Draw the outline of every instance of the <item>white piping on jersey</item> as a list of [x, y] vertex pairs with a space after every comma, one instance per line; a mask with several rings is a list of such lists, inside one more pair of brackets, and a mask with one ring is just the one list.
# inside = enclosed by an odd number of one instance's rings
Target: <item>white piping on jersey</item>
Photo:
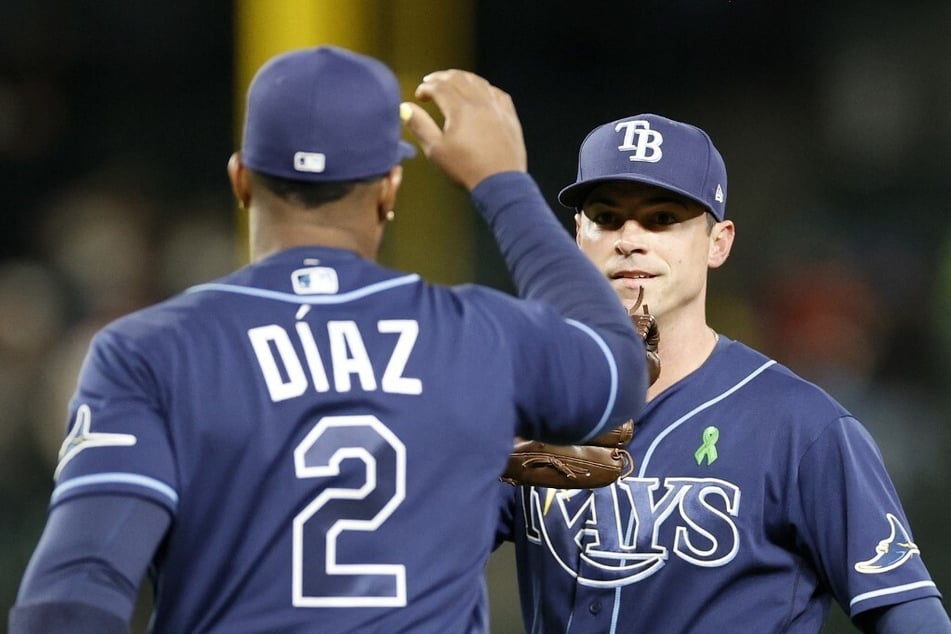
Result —
[[78, 487], [108, 483], [130, 484], [150, 489], [168, 498], [174, 506], [178, 506], [179, 498], [177, 492], [170, 486], [154, 478], [137, 474], [116, 472], [110, 472], [76, 477], [56, 486], [51, 497], [51, 505], [56, 503], [67, 492]]
[[856, 596], [850, 601], [849, 605], [850, 609], [856, 604], [869, 599], [903, 592], [926, 587], [937, 587], [933, 581], [921, 581], [877, 590], [864, 593]]
[[578, 443], [583, 443], [600, 434], [602, 429], [606, 424], [612, 412], [617, 399], [618, 383], [618, 371], [615, 359], [611, 353], [610, 349], [600, 335], [586, 325], [573, 319], [565, 319], [566, 323], [577, 328], [592, 338], [598, 345], [606, 359], [608, 364], [610, 377], [610, 389], [608, 401], [601, 417], [596, 426], [583, 438]]
[[[653, 452], [664, 438], [681, 425], [699, 413], [733, 394], [771, 366], [776, 364], [775, 360], [770, 359], [734, 385], [719, 395], [697, 406], [670, 425], [659, 434], [650, 445], [645, 455], [638, 473], [638, 477], [643, 477]], [[615, 634], [617, 630], [622, 587], [615, 588], [610, 633]]]
[[645, 455], [638, 473], [638, 477], [643, 477], [651, 457], [655, 449], [665, 437], [677, 428], [700, 412], [708, 408], [731, 395], [741, 388], [769, 367], [777, 363], [775, 360], [769, 360], [726, 391], [698, 406], [667, 427], [664, 431], [657, 436], [651, 444]]
[[332, 295], [305, 296], [259, 288], [228, 284], [214, 283], [199, 284], [186, 289], [185, 293], [212, 291], [227, 292], [298, 304], [340, 304], [358, 299], [399, 286], [416, 283], [421, 279], [418, 274], [409, 274], [343, 293]]

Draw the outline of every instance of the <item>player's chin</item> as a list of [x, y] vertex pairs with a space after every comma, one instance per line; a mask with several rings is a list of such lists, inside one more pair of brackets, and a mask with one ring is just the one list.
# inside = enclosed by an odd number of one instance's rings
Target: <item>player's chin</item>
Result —
[[627, 310], [629, 310], [637, 304], [642, 288], [644, 289], [644, 296], [645, 298], [649, 296], [648, 290], [640, 285], [633, 287], [626, 284], [614, 284], [614, 287], [622, 303]]
[[642, 287], [647, 292], [655, 283], [656, 278], [652, 276], [648, 277], [635, 277], [618, 276], [609, 278], [613, 287], [618, 290], [619, 294], [623, 291], [626, 294], [636, 297]]

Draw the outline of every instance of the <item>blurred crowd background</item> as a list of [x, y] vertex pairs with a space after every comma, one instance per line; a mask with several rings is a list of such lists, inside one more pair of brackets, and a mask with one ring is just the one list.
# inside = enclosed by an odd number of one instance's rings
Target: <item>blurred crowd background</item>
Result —
[[[759, 348], [830, 391], [865, 423], [877, 440], [906, 507], [919, 546], [940, 588], [951, 593], [951, 553], [944, 531], [951, 515], [946, 501], [951, 473], [951, 176], [951, 4], [946, 0], [876, 3], [853, 1], [774, 3], [750, 0], [529, 1], [352, 0], [376, 10], [383, 25], [410, 12], [419, 22], [399, 25], [423, 51], [457, 9], [468, 27], [468, 66], [512, 94], [522, 119], [532, 172], [568, 229], [572, 215], [554, 197], [574, 177], [577, 148], [589, 128], [638, 112], [655, 112], [696, 124], [708, 131], [728, 162], [728, 214], [737, 224], [737, 241], [730, 262], [711, 276], [710, 321], [718, 331]], [[243, 264], [242, 221], [232, 201], [225, 171], [241, 112], [235, 20], [237, 2], [128, 3], [117, 0], [6, 0], [0, 4], [0, 567], [0, 607], [4, 619], [44, 519], [56, 454], [66, 427], [65, 411], [90, 335], [109, 320]], [[510, 291], [510, 283], [489, 235], [473, 215], [460, 214], [452, 232], [417, 224], [397, 236], [423, 257], [432, 248], [467, 262], [422, 266], [384, 249], [385, 263], [417, 269], [436, 282], [478, 281]], [[498, 632], [519, 631], [510, 554], [502, 550], [490, 566], [494, 626]], [[445, 213], [422, 192], [397, 217]], [[845, 630], [840, 615], [834, 614], [827, 631]], [[418, 157], [407, 174], [426, 169]]]

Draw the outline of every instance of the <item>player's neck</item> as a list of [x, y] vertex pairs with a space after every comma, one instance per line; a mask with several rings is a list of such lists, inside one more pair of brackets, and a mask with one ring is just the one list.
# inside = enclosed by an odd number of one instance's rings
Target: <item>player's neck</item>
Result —
[[661, 361], [661, 372], [657, 381], [648, 389], [647, 398], [650, 400], [700, 367], [711, 354], [719, 337], [706, 323], [704, 315], [698, 319], [672, 321], [658, 324], [660, 333], [658, 351]]
[[252, 213], [250, 217], [250, 252], [252, 261], [257, 261], [275, 253], [291, 248], [303, 246], [321, 246], [351, 251], [367, 259], [376, 260], [382, 231], [381, 225], [374, 226], [369, 224], [361, 226], [350, 223], [340, 223], [315, 221], [314, 217], [295, 213], [261, 214]]

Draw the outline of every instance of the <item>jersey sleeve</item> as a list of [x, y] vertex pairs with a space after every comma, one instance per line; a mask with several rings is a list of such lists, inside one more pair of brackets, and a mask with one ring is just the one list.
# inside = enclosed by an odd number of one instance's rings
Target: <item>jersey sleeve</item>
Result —
[[826, 578], [840, 604], [852, 616], [867, 610], [940, 594], [923, 562], [898, 496], [873, 439], [864, 427], [852, 417], [843, 416], [826, 427], [805, 453], [799, 468], [799, 498], [801, 514], [795, 521], [801, 524], [800, 536], [816, 567]]
[[[123, 495], [87, 495], [74, 497], [54, 507], [23, 577], [11, 618], [12, 632], [72, 632], [115, 631], [110, 624], [127, 626], [133, 612], [141, 580], [171, 520], [165, 508], [142, 499]], [[65, 613], [71, 615], [68, 620], [62, 618]]]
[[902, 634], [913, 632], [936, 634], [951, 634], [951, 620], [938, 597], [926, 597], [863, 612], [853, 620], [862, 632], [875, 632], [883, 634]]
[[129, 628], [128, 623], [111, 612], [77, 602], [47, 602], [15, 607], [11, 609], [9, 620], [9, 634], [33, 634], [39, 632], [46, 634], [128, 634]]
[[113, 323], [94, 337], [80, 373], [76, 392], [70, 402], [70, 428], [60, 450], [51, 505], [55, 505], [78, 496], [106, 493], [124, 494], [145, 498], [175, 513], [178, 501], [175, 461], [165, 416], [164, 397], [158, 376], [167, 370], [155, 366], [158, 355], [150, 355], [134, 345]]
[[[617, 296], [606, 279], [587, 259], [557, 220], [529, 175], [512, 172], [492, 176], [473, 190], [473, 200], [493, 232], [520, 296], [552, 307], [571, 328], [538, 333], [547, 337], [547, 348], [540, 348], [540, 361], [532, 368], [525, 368], [523, 376], [548, 374], [547, 379], [556, 379], [546, 387], [550, 395], [560, 389], [583, 390], [589, 385], [606, 390], [602, 414], [587, 417], [593, 426], [575, 429], [571, 441], [584, 441], [639, 414], [646, 401], [647, 371], [643, 343]], [[577, 383], [571, 387], [559, 383], [564, 369]]]

